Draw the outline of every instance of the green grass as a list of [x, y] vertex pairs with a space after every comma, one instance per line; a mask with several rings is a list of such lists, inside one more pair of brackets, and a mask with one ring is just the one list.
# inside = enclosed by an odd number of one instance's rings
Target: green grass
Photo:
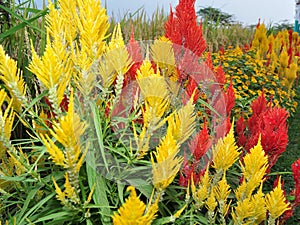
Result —
[[[33, 75], [26, 69], [31, 58], [31, 42], [38, 53], [42, 53], [45, 47], [45, 28], [44, 30], [45, 21], [44, 17], [47, 13], [47, 9], [41, 10], [37, 9], [33, 3], [33, 0], [29, 0], [22, 4], [16, 4], [12, 0], [10, 6], [4, 5], [0, 5], [2, 15], [1, 19], [5, 19], [5, 15], [9, 15], [9, 20], [5, 23], [1, 23], [0, 44], [4, 46], [7, 53], [18, 62], [18, 67], [24, 71], [24, 78], [30, 90], [35, 90]], [[168, 17], [164, 10], [158, 9], [153, 15], [148, 16], [145, 10], [141, 9], [133, 13], [111, 18], [111, 30], [119, 20], [124, 35], [125, 43], [129, 40], [133, 27], [135, 34], [136, 40], [152, 40], [164, 34], [164, 23]], [[235, 24], [230, 26], [215, 26], [204, 24], [203, 29], [204, 36], [207, 41], [208, 50], [213, 51], [217, 51], [220, 47], [224, 47], [249, 44], [252, 39], [254, 31], [252, 28], [246, 28], [239, 24]], [[289, 144], [287, 150], [279, 159], [277, 164], [272, 171], [286, 172], [290, 172], [292, 163], [299, 158], [300, 148], [300, 105], [294, 116], [289, 119]], [[98, 196], [105, 196], [105, 198], [99, 199], [94, 199], [95, 203], [102, 205], [107, 205], [107, 196], [108, 191], [101, 190], [101, 184], [99, 183], [95, 190]], [[294, 186], [293, 175], [284, 175], [285, 185], [288, 194]], [[36, 187], [28, 195], [21, 198], [25, 214], [26, 206], [30, 199], [40, 188]], [[288, 222], [288, 224], [296, 224], [300, 223], [300, 207], [298, 207], [293, 217]], [[33, 213], [44, 205], [49, 198], [54, 198], [53, 193], [31, 209], [27, 214]], [[56, 212], [52, 213], [52, 217], [59, 216], [63, 217], [62, 212]], [[49, 217], [36, 218], [37, 221], [46, 221]], [[89, 184], [92, 184], [96, 174], [90, 177]], [[109, 214], [107, 206], [101, 213], [105, 214]], [[99, 182], [105, 182], [101, 180]]]
[[[289, 142], [287, 148], [287, 149], [281, 156], [278, 160], [276, 165], [274, 166], [273, 171], [287, 172], [291, 172], [291, 164], [297, 160], [300, 156], [300, 134], [299, 136], [300, 130], [300, 105], [298, 105], [296, 112], [293, 117], [289, 119], [289, 132], [288, 134], [289, 138]], [[292, 174], [288, 174], [283, 176], [285, 184], [285, 189], [288, 195], [293, 189], [295, 184], [294, 183], [294, 179]], [[287, 221], [287, 224], [300, 224], [300, 207], [298, 206], [294, 212], [294, 216]], [[300, 99], [298, 96], [298, 104], [300, 104]]]

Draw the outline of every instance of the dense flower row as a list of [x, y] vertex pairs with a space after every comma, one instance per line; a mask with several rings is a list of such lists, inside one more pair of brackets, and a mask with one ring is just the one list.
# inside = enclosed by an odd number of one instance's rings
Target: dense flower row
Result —
[[[292, 90], [288, 83], [288, 96], [274, 90], [281, 82], [274, 70], [265, 69], [260, 55], [253, 55], [257, 49], [244, 54], [238, 49], [226, 51], [218, 56], [207, 54], [204, 60], [200, 60], [205, 52], [206, 45], [202, 35], [202, 26], [197, 23], [194, 5], [196, 0], [180, 0], [178, 5], [165, 24], [165, 36], [151, 42], [138, 42], [132, 37], [129, 44], [125, 46], [120, 25], [116, 26], [112, 34], [106, 34], [109, 27], [108, 16], [98, 0], [59, 0], [57, 9], [50, 3], [47, 18], [47, 45], [42, 56], [38, 55], [32, 47], [32, 60], [27, 68], [36, 76], [41, 94], [34, 99], [30, 99], [22, 74], [15, 61], [8, 57], [0, 45], [0, 78], [4, 85], [0, 92], [0, 105], [7, 106], [1, 111], [0, 150], [0, 185], [1, 223], [15, 224], [40, 223], [62, 224], [66, 223], [107, 224], [163, 224], [171, 222], [184, 225], [187, 220], [197, 223], [216, 224], [243, 224], [252, 223], [259, 224], [266, 221], [271, 225], [283, 222], [293, 214], [293, 210], [300, 204], [299, 171], [299, 159], [291, 166], [296, 185], [290, 195], [294, 197], [293, 202], [288, 202], [280, 177], [272, 189], [263, 192], [264, 183], [272, 166], [276, 163], [277, 158], [285, 151], [288, 142], [286, 121], [289, 113], [280, 104], [293, 111], [295, 105], [289, 98]], [[12, 141], [13, 123], [21, 122], [28, 136], [25, 140], [18, 137]], [[234, 107], [238, 108], [244, 98], [253, 111], [246, 110], [234, 123]], [[223, 63], [215, 71], [212, 63]], [[265, 95], [275, 95], [270, 101], [266, 101]], [[289, 70], [293, 67], [291, 62], [285, 69]]]
[[227, 80], [232, 80], [235, 91], [236, 102], [235, 111], [236, 115], [241, 114], [251, 113], [248, 111], [251, 101], [259, 96], [264, 91], [265, 95], [268, 99], [272, 99], [273, 103], [277, 106], [281, 106], [287, 109], [291, 114], [295, 113], [295, 109], [297, 108], [297, 102], [295, 99], [295, 88], [291, 87], [291, 88], [286, 87], [283, 83], [277, 72], [269, 66], [265, 65], [266, 60], [260, 60], [256, 58], [257, 51], [252, 49], [248, 50], [243, 50], [238, 47], [234, 49], [228, 49], [212, 54], [213, 62], [216, 67], [221, 63], [226, 76]]

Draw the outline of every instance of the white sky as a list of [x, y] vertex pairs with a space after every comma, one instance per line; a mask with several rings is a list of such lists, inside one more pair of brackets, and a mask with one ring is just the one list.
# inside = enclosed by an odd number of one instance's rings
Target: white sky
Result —
[[[205, 7], [210, 6], [221, 9], [224, 12], [234, 15], [236, 20], [241, 22], [245, 24], [256, 24], [259, 18], [266, 24], [273, 24], [284, 20], [288, 20], [289, 22], [293, 23], [294, 19], [295, 9], [295, 0], [197, 0], [195, 5], [197, 11], [201, 7]], [[115, 15], [123, 15], [124, 13], [129, 11], [133, 13], [134, 12], [142, 6], [150, 16], [154, 12], [157, 6], [164, 7], [168, 13], [169, 11], [170, 3], [173, 7], [177, 5], [178, 0], [106, 0], [107, 7], [109, 15], [113, 11]], [[105, 0], [102, 0], [102, 4], [104, 5]]]
[[[259, 18], [266, 24], [273, 24], [287, 20], [292, 24], [294, 20], [295, 10], [295, 0], [196, 0], [196, 10], [200, 10], [200, 7], [205, 7], [210, 6], [221, 9], [224, 12], [234, 15], [236, 20], [245, 24], [245, 25], [256, 24]], [[170, 4], [174, 8], [180, 0], [101, 0], [102, 5], [107, 4], [108, 14], [111, 15], [113, 11], [115, 16], [122, 15], [127, 12], [133, 13], [141, 7], [145, 7], [144, 8], [149, 16], [159, 7], [164, 7], [166, 13], [169, 13]], [[38, 6], [41, 7], [43, 0], [35, 0]], [[44, 0], [46, 2], [48, 0]]]

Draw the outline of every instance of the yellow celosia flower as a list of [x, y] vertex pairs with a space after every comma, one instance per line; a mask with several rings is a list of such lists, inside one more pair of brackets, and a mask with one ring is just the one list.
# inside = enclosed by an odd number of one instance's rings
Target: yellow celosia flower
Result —
[[120, 24], [118, 24], [114, 29], [111, 40], [105, 50], [105, 52], [102, 57], [99, 64], [99, 72], [102, 78], [104, 88], [105, 87], [109, 87], [116, 78], [118, 74], [119, 75], [123, 76], [129, 69], [131, 65], [132, 61], [126, 48], [122, 35]]
[[137, 195], [134, 187], [131, 186], [127, 188], [127, 191], [130, 191], [130, 195], [126, 200], [124, 204], [118, 209], [119, 214], [115, 213], [112, 217], [114, 225], [150, 225], [153, 220], [158, 209], [158, 200], [147, 209], [149, 210], [145, 212], [146, 208], [146, 205], [139, 199]]
[[[2, 159], [3, 155], [6, 154], [6, 150], [10, 145], [10, 140], [13, 123], [14, 119], [14, 115], [15, 115], [12, 109], [13, 100], [8, 101], [8, 105], [5, 110], [6, 111], [2, 110], [0, 112], [0, 159]], [[0, 92], [0, 106], [2, 106], [5, 101], [8, 97], [4, 89], [1, 89]]]
[[65, 190], [64, 192], [66, 197], [71, 201], [76, 204], [78, 204], [80, 201], [77, 195], [77, 191], [74, 186], [72, 186], [70, 182], [68, 173], [65, 173], [65, 182], [64, 187], [65, 185]]
[[29, 65], [29, 70], [34, 74], [35, 74], [40, 81], [49, 92], [49, 96], [48, 97], [56, 115], [59, 115], [61, 110], [59, 106], [63, 99], [65, 92], [67, 86], [71, 77], [72, 71], [70, 56], [64, 49], [64, 47], [61, 43], [57, 41], [51, 44], [48, 36], [47, 45], [43, 56], [40, 58], [32, 46], [32, 60]]
[[57, 193], [56, 198], [60, 201], [62, 205], [70, 206], [70, 203], [78, 204], [80, 203], [80, 199], [78, 197], [78, 193], [76, 189], [77, 188], [71, 185], [68, 173], [65, 173], [65, 182], [64, 187], [65, 185], [65, 189], [63, 192], [56, 182], [56, 181], [53, 176], [52, 179], [52, 180], [55, 187], [56, 195]]
[[216, 145], [216, 146], [213, 147], [213, 166], [217, 171], [225, 171], [230, 167], [232, 166], [234, 162], [238, 159], [240, 153], [239, 149], [236, 145], [235, 141], [233, 127], [234, 129], [234, 122], [232, 122], [232, 124], [231, 128], [229, 132], [224, 138], [219, 140]]
[[[145, 60], [141, 66], [141, 67], [137, 72], [137, 81], [141, 90], [141, 92], [146, 102], [149, 106], [148, 111], [146, 108], [146, 113], [150, 113], [149, 117], [143, 118], [149, 121], [160, 119], [163, 115], [169, 105], [169, 93], [167, 85], [164, 77], [160, 75], [159, 70], [156, 75], [149, 60]], [[153, 123], [157, 123], [157, 121]]]
[[298, 64], [294, 62], [290, 64], [289, 68], [286, 69], [286, 88], [287, 86], [290, 90], [291, 89], [294, 81], [297, 77], [298, 68]]
[[208, 210], [208, 220], [209, 224], [215, 224], [215, 210], [218, 205], [218, 201], [217, 203], [214, 193], [215, 192], [211, 192], [208, 198], [207, 199], [205, 205], [206, 203], [206, 207]]
[[214, 212], [214, 211], [218, 204], [215, 197], [214, 193], [212, 192], [207, 199], [206, 204], [206, 206], [209, 212]]
[[50, 155], [50, 157], [55, 164], [61, 166], [65, 167], [65, 162], [66, 160], [63, 151], [59, 148], [57, 146], [48, 135], [46, 135], [40, 134], [43, 144], [45, 145], [47, 150]]
[[[208, 169], [207, 169], [205, 173], [200, 179], [199, 184], [198, 182], [198, 187], [196, 187], [193, 180], [192, 180], [191, 186], [193, 199], [195, 200], [196, 204], [196, 208], [201, 208], [205, 202], [205, 201], [208, 196], [210, 188], [210, 181]], [[193, 179], [193, 177], [191, 178]]]
[[71, 45], [73, 41], [76, 37], [78, 33], [78, 29], [76, 29], [76, 27], [74, 23], [76, 21], [75, 18], [77, 13], [75, 12], [76, 8], [76, 1], [61, 0], [57, 2], [59, 6], [57, 10], [52, 2], [48, 3], [49, 12], [46, 16], [46, 27], [51, 39], [54, 40], [59, 41], [67, 46], [67, 45]]
[[171, 184], [179, 170], [182, 162], [183, 158], [178, 156], [177, 155], [179, 151], [179, 147], [172, 135], [171, 130], [172, 129], [168, 129], [165, 137], [164, 137], [154, 153], [156, 160], [156, 164], [154, 161], [153, 155], [151, 155], [152, 167], [153, 178], [153, 182], [154, 186], [157, 190], [162, 191], [168, 187]]
[[17, 67], [17, 62], [12, 59], [7, 55], [6, 55], [2, 46], [1, 44], [0, 46], [0, 78], [4, 83], [6, 88], [8, 89], [13, 100], [13, 106], [16, 111], [21, 112], [21, 110], [22, 104], [26, 104], [27, 100], [25, 96], [26, 90], [26, 86], [23, 79], [22, 74], [22, 73]]
[[109, 29], [108, 15], [106, 13], [106, 9], [101, 6], [100, 0], [77, 0], [76, 8], [71, 9], [76, 13], [75, 16], [77, 16], [74, 22], [76, 27], [79, 31], [79, 39], [81, 47], [81, 51], [86, 53], [90, 59], [99, 59], [104, 50], [107, 30]]
[[283, 48], [281, 53], [279, 57], [279, 61], [281, 69], [282, 68], [287, 68], [288, 66], [289, 56], [286, 48]]
[[52, 180], [54, 184], [56, 193], [57, 193], [56, 197], [64, 206], [66, 203], [65, 194], [60, 188], [57, 184], [53, 176], [52, 179]]
[[175, 82], [178, 78], [178, 74], [177, 74], [175, 58], [174, 54], [173, 45], [171, 41], [167, 38], [163, 36], [157, 40], [155, 40], [153, 45], [151, 45], [151, 53], [153, 60], [156, 64], [158, 67], [162, 69], [162, 74], [167, 77], [170, 77], [171, 81]]
[[265, 220], [266, 218], [266, 206], [263, 192], [262, 191], [262, 185], [261, 183], [260, 187], [255, 195], [251, 196], [248, 197], [244, 199], [237, 202], [237, 206], [235, 206], [233, 211], [232, 214], [233, 219], [235, 223], [233, 224], [259, 224]]
[[266, 195], [265, 199], [266, 203], [266, 207], [268, 211], [269, 217], [269, 223], [267, 223], [271, 225], [275, 224], [275, 220], [281, 216], [284, 212], [290, 209], [291, 209], [290, 205], [284, 195], [284, 193], [282, 189], [281, 188], [281, 178], [280, 176], [278, 183], [278, 184], [270, 193]]
[[177, 113], [175, 111], [174, 116], [169, 117], [168, 122], [169, 125], [172, 130], [172, 133], [174, 137], [180, 145], [186, 141], [192, 134], [195, 130], [195, 121], [196, 117], [194, 111], [195, 105], [194, 107], [193, 101], [193, 97], [191, 97], [191, 98], [185, 106], [180, 109], [179, 109]]
[[256, 224], [260, 224], [262, 222], [266, 219], [266, 208], [265, 203], [264, 194], [262, 191], [262, 184], [261, 184], [256, 194], [254, 195], [253, 196], [251, 200], [253, 203], [253, 207], [255, 218], [255, 222]]
[[41, 135], [42, 141], [46, 146], [52, 160], [58, 165], [64, 166], [65, 168], [69, 168], [73, 169], [75, 173], [79, 172], [79, 169], [83, 162], [86, 152], [87, 151], [83, 152], [82, 147], [80, 143], [80, 139], [81, 135], [86, 131], [87, 126], [85, 122], [81, 122], [79, 115], [74, 112], [74, 101], [73, 92], [71, 92], [67, 115], [60, 118], [58, 122], [54, 122], [53, 126], [53, 130], [50, 130], [50, 134], [59, 142], [64, 146], [65, 150], [62, 150], [58, 148], [48, 135]]
[[249, 197], [255, 189], [257, 187], [261, 184], [266, 173], [266, 171], [268, 167], [268, 158], [265, 154], [262, 148], [261, 142], [261, 138], [259, 138], [257, 145], [252, 148], [248, 154], [244, 157], [243, 164], [241, 164], [241, 167], [244, 178], [243, 182], [238, 188], [236, 191], [236, 196], [237, 200], [241, 201], [242, 200]]
[[217, 186], [214, 187], [213, 191], [216, 199], [219, 204], [219, 211], [223, 217], [227, 214], [230, 204], [231, 203], [227, 204], [227, 200], [231, 191], [230, 189], [231, 189], [226, 180], [226, 176], [224, 175], [227, 173], [224, 173], [222, 180], [219, 181], [217, 185]]
[[238, 201], [237, 204], [238, 205], [234, 207], [234, 212], [233, 210], [232, 215], [234, 222], [234, 224], [238, 225], [251, 224], [254, 222], [252, 221], [247, 221], [248, 218], [252, 218], [255, 216], [254, 213], [254, 205], [250, 198], [247, 198], [242, 201]]
[[258, 58], [261, 59], [265, 56], [269, 47], [268, 42], [267, 34], [265, 25], [264, 24], [260, 24], [258, 28], [256, 29], [252, 43], [252, 48], [257, 49], [258, 54]]
[[151, 63], [149, 60], [150, 59], [145, 59], [140, 67], [137, 71], [137, 79], [140, 79], [153, 76], [155, 73]]
[[137, 81], [138, 83], [145, 102], [145, 109], [143, 113], [144, 122], [147, 129], [153, 131], [157, 129], [164, 124], [166, 120], [160, 121], [166, 111], [169, 107], [170, 101], [169, 93], [166, 82], [163, 76], [160, 75], [159, 70], [157, 74], [155, 74], [152, 67], [151, 68], [151, 63], [146, 59], [141, 66], [140, 70], [137, 71]]

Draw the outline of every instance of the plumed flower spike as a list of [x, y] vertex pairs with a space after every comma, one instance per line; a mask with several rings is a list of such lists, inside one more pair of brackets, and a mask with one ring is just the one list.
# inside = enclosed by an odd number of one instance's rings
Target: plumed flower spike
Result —
[[146, 208], [146, 205], [139, 199], [137, 195], [134, 187], [131, 186], [127, 188], [127, 191], [130, 191], [130, 195], [126, 200], [124, 204], [118, 209], [119, 214], [115, 213], [112, 217], [114, 225], [150, 225], [153, 220], [158, 209], [158, 203], [157, 201], [152, 205], [149, 207], [147, 212], [145, 212]]
[[192, 97], [185, 106], [178, 110], [178, 112], [175, 112], [174, 115], [169, 118], [168, 121], [170, 128], [175, 139], [178, 143], [180, 145], [184, 143], [193, 133], [195, 130], [195, 121], [196, 117], [194, 111], [195, 105], [194, 107], [193, 101], [193, 97]]
[[225, 171], [233, 165], [233, 164], [238, 158], [240, 154], [239, 148], [237, 146], [235, 142], [234, 133], [234, 122], [232, 122], [232, 124], [231, 128], [229, 132], [223, 139], [219, 139], [219, 140], [216, 145], [213, 149], [213, 167], [218, 171]]
[[17, 62], [12, 59], [7, 55], [6, 56], [3, 48], [0, 44], [0, 80], [2, 80], [9, 91], [11, 96], [13, 100], [13, 105], [14, 109], [18, 112], [22, 112], [21, 111], [22, 104], [24, 104], [28, 102], [26, 97], [25, 96], [26, 90], [26, 86], [23, 79], [22, 74], [22, 73], [17, 67]]
[[[1, 126], [0, 133], [0, 157], [2, 160], [2, 157], [5, 153], [6, 155], [6, 147], [7, 149], [10, 145], [10, 140], [13, 123], [14, 119], [14, 115], [15, 115], [12, 109], [12, 101], [14, 100], [10, 100], [10, 102], [8, 102], [8, 105], [5, 110], [1, 110], [0, 115], [0, 128]], [[4, 89], [1, 89], [0, 92], [0, 105], [1, 107], [6, 100], [7, 98], [7, 95]]]
[[153, 178], [153, 182], [154, 186], [157, 190], [162, 191], [170, 185], [174, 179], [180, 168], [183, 158], [178, 156], [177, 155], [179, 151], [179, 147], [174, 138], [172, 134], [172, 129], [168, 128], [166, 136], [164, 137], [154, 153], [156, 160], [155, 164], [153, 155], [151, 155], [152, 167]]
[[232, 214], [233, 219], [235, 223], [233, 224], [259, 224], [265, 220], [266, 216], [266, 209], [264, 195], [262, 191], [262, 185], [261, 185], [258, 190], [256, 194], [252, 196], [250, 196], [241, 201], [238, 201], [236, 205]]
[[290, 209], [290, 205], [287, 201], [284, 195], [284, 191], [281, 188], [281, 177], [278, 182], [277, 188], [276, 186], [273, 191], [266, 195], [265, 199], [266, 201], [266, 205], [268, 212], [269, 215], [268, 224], [272, 225], [275, 224], [276, 219], [280, 217], [284, 212]]
[[245, 166], [242, 165], [242, 170], [245, 180], [248, 181], [255, 179], [253, 178], [257, 179], [258, 184], [260, 184], [262, 180], [262, 179], [265, 175], [268, 165], [268, 158], [263, 150], [261, 143], [261, 138], [260, 136], [257, 145], [251, 149], [250, 148], [250, 153], [245, 156], [243, 161]]
[[76, 0], [76, 7], [71, 10], [74, 10], [73, 16], [75, 17], [74, 23], [75, 21], [75, 28], [78, 29], [80, 35], [79, 39], [81, 47], [81, 51], [86, 53], [90, 59], [98, 59], [104, 51], [105, 42], [107, 30], [109, 29], [108, 16], [106, 13], [106, 9], [101, 6], [100, 0]]
[[253, 191], [263, 182], [268, 166], [268, 158], [262, 148], [261, 141], [261, 140], [260, 136], [257, 145], [253, 147], [250, 151], [243, 159], [243, 163], [240, 162], [243, 175], [243, 181], [236, 191], [236, 198], [240, 201], [251, 196]]
[[177, 74], [176, 65], [173, 46], [172, 47], [172, 42], [167, 38], [163, 36], [159, 39], [154, 41], [154, 43], [151, 47], [151, 54], [154, 61], [158, 67], [162, 70], [162, 74], [167, 77], [170, 77], [171, 81], [175, 82], [178, 79]]
[[78, 114], [74, 112], [74, 101], [73, 92], [72, 90], [70, 98], [67, 115], [61, 117], [58, 122], [54, 122], [53, 126], [53, 130], [50, 130], [51, 135], [59, 142], [63, 145], [64, 149], [58, 148], [48, 135], [41, 135], [42, 140], [46, 147], [51, 157], [55, 163], [71, 170], [76, 174], [79, 170], [83, 162], [83, 158], [85, 157], [86, 151], [83, 151], [81, 146], [80, 139], [81, 135], [86, 131], [87, 126], [85, 122], [81, 122]]
[[53, 109], [56, 115], [60, 115], [61, 111], [59, 106], [63, 99], [65, 92], [67, 86], [71, 77], [72, 69], [71, 64], [70, 55], [63, 50], [63, 46], [58, 42], [51, 44], [48, 35], [48, 39], [46, 48], [43, 56], [40, 58], [32, 46], [32, 60], [29, 65], [29, 69], [39, 80], [42, 84], [49, 92], [49, 100]]
[[299, 204], [300, 205], [300, 158], [292, 164], [292, 170], [294, 178], [295, 184], [295, 206], [296, 208]]
[[210, 190], [210, 184], [211, 180], [209, 176], [209, 173], [208, 168], [207, 168], [204, 174], [200, 179], [199, 183], [197, 184], [194, 183], [193, 176], [192, 177], [191, 184], [192, 196], [196, 203], [195, 207], [198, 209], [201, 208], [204, 204], [209, 194]]
[[169, 93], [166, 82], [163, 76], [160, 75], [159, 71], [155, 73], [149, 60], [145, 60], [137, 72], [137, 81], [142, 94], [145, 100], [146, 108], [144, 116], [145, 123], [152, 124], [157, 124], [168, 108], [170, 102], [169, 97]]
[[[42, 142], [46, 147], [51, 159], [56, 165], [61, 166], [65, 168], [67, 172], [65, 174], [65, 190], [66, 191], [62, 192], [56, 183], [55, 179], [53, 177], [53, 181], [56, 188], [57, 197], [61, 202], [64, 205], [71, 207], [75, 204], [75, 205], [80, 203], [79, 192], [77, 191], [79, 187], [79, 172], [84, 160], [87, 153], [87, 148], [84, 150], [82, 145], [80, 139], [87, 127], [86, 123], [80, 121], [79, 115], [75, 112], [74, 107], [74, 102], [73, 89], [70, 95], [70, 99], [66, 116], [61, 116], [58, 121], [53, 123], [53, 128], [50, 133], [56, 141], [55, 142], [50, 138], [48, 134], [40, 134]], [[57, 144], [58, 141], [61, 145], [60, 148]]]
[[203, 37], [202, 30], [202, 25], [198, 25], [197, 20], [197, 16], [195, 12], [195, 0], [179, 0], [179, 4], [176, 6], [176, 10], [175, 15], [171, 9], [170, 15], [168, 20], [165, 24], [165, 32], [166, 37], [170, 39], [173, 43], [184, 47], [191, 50], [195, 54], [198, 56], [202, 55], [206, 48], [206, 43]]
[[100, 62], [99, 68], [101, 76], [102, 76], [103, 82], [104, 87], [109, 87], [118, 75], [122, 75], [123, 76], [129, 69], [131, 65], [132, 61], [125, 45], [122, 34], [120, 24], [118, 24], [114, 29], [111, 39], [107, 47], [106, 48], [102, 58]]

